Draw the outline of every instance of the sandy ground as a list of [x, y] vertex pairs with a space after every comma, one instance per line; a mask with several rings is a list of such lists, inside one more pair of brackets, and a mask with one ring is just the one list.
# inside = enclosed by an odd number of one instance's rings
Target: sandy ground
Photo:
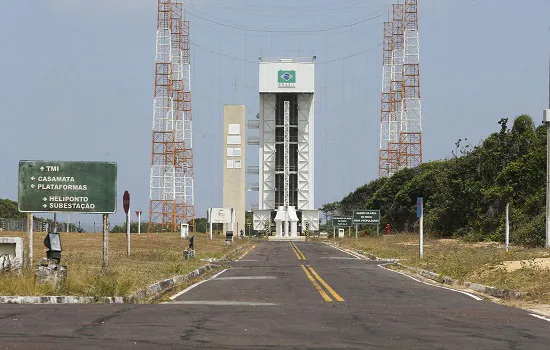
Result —
[[536, 259], [517, 261], [504, 261], [503, 264], [507, 271], [511, 272], [522, 268], [522, 266], [528, 267], [543, 268], [550, 268], [550, 258], [534, 258]]

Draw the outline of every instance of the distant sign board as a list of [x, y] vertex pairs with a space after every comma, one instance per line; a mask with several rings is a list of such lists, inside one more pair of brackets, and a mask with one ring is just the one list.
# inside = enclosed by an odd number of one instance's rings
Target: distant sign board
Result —
[[356, 224], [379, 224], [380, 222], [380, 210], [354, 210], [353, 217], [353, 223]]
[[333, 217], [332, 222], [333, 227], [350, 227], [354, 224], [352, 224], [353, 219], [352, 217], [344, 216], [340, 216], [336, 217], [337, 216]]
[[423, 214], [423, 197], [418, 197], [417, 200], [417, 217], [420, 218]]
[[25, 160], [19, 162], [19, 180], [18, 199], [19, 211], [35, 213], [46, 212], [70, 212], [104, 214], [116, 213], [117, 175], [117, 164], [109, 162], [61, 161], [39, 161]]
[[231, 208], [210, 208], [208, 214], [209, 223], [232, 223], [233, 221], [233, 211], [235, 211]]

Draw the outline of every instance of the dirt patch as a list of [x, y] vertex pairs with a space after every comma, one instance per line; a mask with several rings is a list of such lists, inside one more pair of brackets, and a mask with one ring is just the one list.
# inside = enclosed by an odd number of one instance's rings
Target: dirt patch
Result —
[[534, 259], [525, 260], [517, 261], [507, 261], [501, 262], [509, 273], [510, 272], [524, 268], [543, 268], [541, 269], [550, 268], [550, 258], [536, 258]]

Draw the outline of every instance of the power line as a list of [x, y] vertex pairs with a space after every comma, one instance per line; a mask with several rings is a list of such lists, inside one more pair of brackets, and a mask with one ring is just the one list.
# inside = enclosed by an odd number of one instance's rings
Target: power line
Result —
[[[318, 62], [316, 62], [316, 65], [325, 64], [333, 62], [341, 61], [360, 55], [370, 52], [383, 45], [380, 43], [367, 49], [363, 51], [357, 52], [357, 53], [342, 57], [335, 59]], [[211, 50], [193, 42], [191, 44], [194, 46], [211, 53], [217, 54], [220, 56], [236, 60], [252, 63], [257, 63], [257, 61], [248, 60], [245, 58], [228, 55], [217, 51]]]
[[[193, 12], [189, 10], [188, 6], [186, 12], [195, 17], [214, 24], [225, 27], [250, 32], [277, 33], [312, 33], [319, 32], [332, 31], [344, 28], [351, 27], [356, 25], [374, 20], [384, 15], [385, 14], [379, 14], [375, 16], [369, 17], [359, 21], [342, 25], [332, 27], [315, 29], [292, 29], [294, 30], [286, 29], [265, 29], [247, 28], [220, 22], [198, 15], [192, 12], [204, 13], [193, 8]], [[374, 13], [381, 12], [378, 11]]]

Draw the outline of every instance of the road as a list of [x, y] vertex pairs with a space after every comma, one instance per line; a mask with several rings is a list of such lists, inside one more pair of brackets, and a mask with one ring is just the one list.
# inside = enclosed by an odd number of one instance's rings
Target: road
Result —
[[361, 260], [321, 243], [305, 242], [258, 242], [253, 250], [211, 279], [187, 289], [170, 303], [151, 305], [0, 305], [0, 349], [162, 349], [166, 348], [237, 349], [305, 348], [324, 349], [354, 348], [360, 349], [548, 349], [550, 342], [550, 322], [533, 317], [526, 311], [475, 299], [471, 296], [425, 284], [381, 267], [376, 262]]

